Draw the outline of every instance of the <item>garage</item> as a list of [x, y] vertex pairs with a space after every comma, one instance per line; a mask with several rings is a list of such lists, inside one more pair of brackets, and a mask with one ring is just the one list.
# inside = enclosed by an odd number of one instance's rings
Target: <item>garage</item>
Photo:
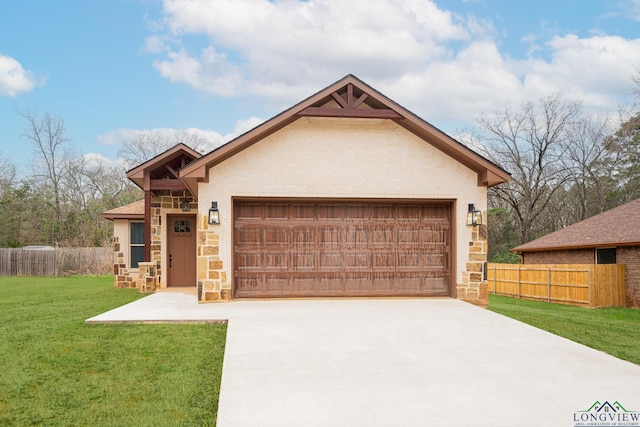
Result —
[[389, 296], [451, 296], [451, 202], [359, 201], [294, 199], [290, 200], [234, 200], [234, 297]]

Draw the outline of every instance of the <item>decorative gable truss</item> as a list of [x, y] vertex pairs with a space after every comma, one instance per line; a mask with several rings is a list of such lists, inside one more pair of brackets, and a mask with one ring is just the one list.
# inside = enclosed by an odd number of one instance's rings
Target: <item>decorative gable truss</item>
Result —
[[[369, 96], [369, 94], [350, 83], [340, 89], [331, 93], [331, 99], [325, 98], [306, 108], [297, 113], [298, 116], [331, 117], [368, 118], [397, 119], [401, 119], [404, 117], [393, 110], [375, 102], [375, 98]], [[373, 103], [367, 103], [367, 98]]]

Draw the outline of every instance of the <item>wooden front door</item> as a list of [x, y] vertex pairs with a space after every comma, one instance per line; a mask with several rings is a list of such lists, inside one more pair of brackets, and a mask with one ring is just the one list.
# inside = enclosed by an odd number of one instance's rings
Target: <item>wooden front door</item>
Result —
[[167, 234], [168, 238], [167, 251], [167, 286], [196, 286], [196, 217], [192, 215], [168, 215]]
[[424, 203], [310, 202], [309, 201], [239, 202], [235, 203], [235, 297], [333, 296], [451, 296], [450, 246], [451, 242], [450, 205], [445, 203]]

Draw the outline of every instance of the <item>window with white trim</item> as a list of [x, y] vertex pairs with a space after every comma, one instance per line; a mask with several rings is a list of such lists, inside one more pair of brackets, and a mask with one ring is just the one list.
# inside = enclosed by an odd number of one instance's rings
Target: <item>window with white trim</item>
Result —
[[139, 268], [139, 263], [144, 261], [144, 222], [130, 222], [130, 237], [129, 241], [130, 249], [130, 268], [135, 269]]

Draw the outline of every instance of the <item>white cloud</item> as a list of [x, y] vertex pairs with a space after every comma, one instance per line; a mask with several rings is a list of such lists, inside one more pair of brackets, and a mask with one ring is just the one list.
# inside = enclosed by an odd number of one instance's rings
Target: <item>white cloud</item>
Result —
[[616, 102], [631, 92], [632, 84], [631, 77], [638, 63], [637, 52], [640, 52], [640, 39], [630, 40], [615, 36], [596, 36], [588, 38], [580, 38], [575, 35], [567, 35], [563, 37], [555, 37], [547, 43], [552, 55], [549, 61], [536, 60], [526, 61], [519, 65], [525, 80], [524, 91], [526, 96], [533, 97], [533, 95], [544, 96], [559, 92], [568, 100], [579, 101], [588, 107], [599, 110], [605, 110], [616, 106]]
[[144, 130], [123, 128], [117, 129], [97, 137], [97, 143], [110, 146], [119, 145], [123, 145], [127, 142], [141, 137], [150, 137], [159, 141], [168, 141], [174, 144], [181, 142], [185, 142], [189, 145], [194, 142], [198, 143], [200, 150], [206, 152], [211, 150], [225, 143], [250, 130], [265, 121], [264, 119], [253, 117], [237, 121], [233, 131], [224, 135], [212, 130], [207, 130], [195, 128], [180, 129], [164, 128], [142, 129]]
[[[271, 96], [286, 87], [285, 97], [294, 99], [316, 86], [318, 81], [328, 82], [348, 73], [355, 73], [366, 77], [393, 78], [399, 70], [418, 71], [424, 64], [425, 60], [449, 55], [441, 42], [468, 39], [469, 34], [449, 12], [438, 9], [433, 2], [421, 0], [406, 0], [402, 1], [376, 0], [350, 3], [348, 9], [342, 0], [281, 1], [273, 2], [265, 0], [219, 0], [215, 1], [171, 0], [165, 2], [166, 24], [171, 34], [176, 37], [187, 34], [199, 34], [211, 39], [211, 45], [198, 52], [189, 52], [179, 44], [161, 60], [156, 61], [155, 66], [163, 76], [175, 82], [183, 82], [208, 93], [222, 96], [251, 95]], [[474, 31], [479, 29], [476, 21]]]
[[29, 71], [25, 70], [17, 60], [11, 57], [0, 54], [0, 95], [15, 97], [20, 94], [32, 91], [35, 86], [35, 82]]
[[[432, 0], [374, 0], [346, 3], [342, 0], [164, 0], [164, 34], [147, 39], [147, 48], [160, 53], [154, 65], [161, 75], [173, 82], [187, 84], [207, 94], [226, 97], [247, 96], [263, 96], [285, 106], [296, 102], [346, 74], [353, 73], [428, 120], [470, 121], [480, 113], [503, 109], [505, 104], [516, 104], [558, 93], [569, 100], [581, 101], [587, 110], [616, 109], [620, 100], [630, 92], [632, 75], [638, 66], [637, 54], [640, 50], [640, 40], [598, 34], [584, 39], [576, 35], [550, 36], [527, 40], [531, 47], [527, 57], [513, 58], [500, 51], [500, 36], [491, 22], [472, 16], [460, 17], [440, 8]], [[196, 36], [207, 45], [194, 50], [190, 43]]]

